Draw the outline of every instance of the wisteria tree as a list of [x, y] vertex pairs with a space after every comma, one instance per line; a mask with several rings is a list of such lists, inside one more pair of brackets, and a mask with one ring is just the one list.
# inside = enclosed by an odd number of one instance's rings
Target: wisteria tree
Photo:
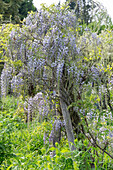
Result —
[[[53, 5], [47, 9], [44, 5], [37, 13], [30, 13], [24, 22], [22, 28], [18, 28], [12, 31], [8, 42], [6, 54], [7, 58], [7, 62], [2, 73], [2, 95], [7, 94], [6, 88], [9, 93], [13, 93], [15, 95], [20, 94], [25, 95], [34, 96], [36, 92], [36, 88], [38, 85], [38, 91], [41, 91], [45, 95], [47, 94], [51, 99], [58, 103], [54, 115], [58, 117], [63, 116], [66, 131], [68, 140], [71, 150], [75, 150], [74, 142], [75, 134], [76, 132], [76, 137], [80, 138], [80, 134], [84, 134], [95, 147], [99, 147], [105, 152], [107, 145], [105, 141], [102, 149], [98, 144], [93, 131], [89, 125], [87, 119], [88, 115], [93, 123], [94, 120], [99, 121], [101, 116], [99, 113], [106, 109], [111, 113], [113, 109], [112, 102], [112, 65], [112, 31], [107, 31], [103, 32], [99, 35], [92, 33], [87, 27], [81, 37], [79, 34], [82, 28], [76, 18], [74, 11], [69, 12], [69, 6], [57, 6]], [[7, 81], [7, 87], [5, 87], [6, 82], [3, 81]], [[95, 113], [97, 117], [94, 117]], [[109, 133], [113, 131], [111, 129]], [[86, 136], [88, 132], [89, 136]]]

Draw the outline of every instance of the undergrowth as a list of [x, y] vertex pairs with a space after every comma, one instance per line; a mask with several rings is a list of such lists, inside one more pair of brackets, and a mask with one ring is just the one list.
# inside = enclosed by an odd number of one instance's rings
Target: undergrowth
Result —
[[[14, 116], [18, 106], [18, 100], [13, 97], [8, 97], [2, 101], [2, 106], [0, 112], [0, 170], [16, 170], [20, 169], [25, 170], [31, 170], [29, 169], [36, 170], [36, 169], [43, 170], [84, 170], [88, 170], [92, 169], [99, 170], [105, 170], [103, 169], [109, 170], [113, 169], [113, 160], [109, 156], [104, 153], [100, 152], [98, 148], [95, 148], [89, 144], [86, 138], [82, 141], [75, 138], [75, 144], [76, 150], [72, 152], [70, 151], [68, 143], [65, 137], [63, 135], [61, 142], [56, 144], [56, 148], [51, 145], [53, 144], [49, 142], [49, 137], [52, 127], [51, 122], [44, 122], [40, 123], [34, 120], [29, 126], [23, 120], [17, 116]], [[45, 133], [46, 135], [46, 139], [44, 139]]]

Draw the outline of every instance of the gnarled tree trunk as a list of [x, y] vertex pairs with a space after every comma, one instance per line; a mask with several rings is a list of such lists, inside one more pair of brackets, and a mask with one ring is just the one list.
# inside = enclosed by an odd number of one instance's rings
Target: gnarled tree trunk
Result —
[[61, 110], [62, 110], [63, 117], [65, 124], [66, 131], [69, 144], [70, 148], [72, 151], [75, 150], [74, 141], [74, 135], [73, 131], [72, 124], [69, 112], [67, 108], [68, 107], [66, 103], [63, 99], [62, 93], [60, 89], [59, 93], [60, 99]]

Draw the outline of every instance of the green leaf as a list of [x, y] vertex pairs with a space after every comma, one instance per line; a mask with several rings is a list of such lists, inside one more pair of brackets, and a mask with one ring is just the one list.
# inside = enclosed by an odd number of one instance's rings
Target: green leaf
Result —
[[66, 162], [64, 167], [63, 170], [74, 170], [74, 167], [72, 158], [68, 158], [67, 160], [66, 158]]

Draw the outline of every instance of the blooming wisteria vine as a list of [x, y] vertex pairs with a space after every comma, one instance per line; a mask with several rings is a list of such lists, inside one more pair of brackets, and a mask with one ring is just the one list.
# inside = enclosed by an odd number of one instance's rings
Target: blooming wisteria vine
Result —
[[[105, 110], [112, 112], [113, 110], [113, 102], [112, 104], [113, 96], [112, 82], [113, 70], [113, 53], [112, 49], [113, 41], [113, 33], [109, 30], [103, 31], [101, 34], [93, 33], [87, 28], [80, 36], [79, 32], [82, 28], [76, 18], [74, 11], [69, 11], [68, 6], [56, 6], [54, 5], [49, 8], [43, 7], [36, 13], [31, 12], [24, 21], [22, 27], [18, 27], [13, 30], [12, 31], [8, 40], [6, 53], [7, 61], [2, 72], [1, 79], [1, 83], [2, 95], [6, 95], [8, 94], [6, 85], [10, 84], [11, 92], [15, 95], [19, 89], [19, 95], [29, 96], [27, 109], [28, 115], [28, 120], [35, 104], [40, 106], [39, 112], [48, 115], [49, 109], [44, 103], [38, 103], [35, 95], [39, 91], [49, 95], [50, 101], [54, 99], [59, 101], [59, 105], [54, 109], [54, 115], [56, 110], [61, 109], [61, 115], [65, 122], [65, 126], [69, 143], [74, 143], [74, 131], [78, 136], [81, 132], [86, 135], [86, 131], [91, 134], [88, 129], [89, 127], [88, 123], [94, 122], [92, 120], [99, 122], [95, 118], [87, 121], [86, 118], [91, 112], [90, 116], [101, 113]], [[53, 129], [62, 126], [58, 118], [54, 123]], [[55, 96], [53, 98], [53, 94], [53, 90], [55, 92]], [[50, 137], [54, 135], [52, 130]], [[109, 133], [110, 135], [112, 132], [112, 128]], [[75, 150], [74, 146], [70, 149]], [[102, 122], [104, 119], [98, 119]], [[95, 140], [94, 136], [91, 140]], [[33, 103], [35, 100], [37, 103]]]

